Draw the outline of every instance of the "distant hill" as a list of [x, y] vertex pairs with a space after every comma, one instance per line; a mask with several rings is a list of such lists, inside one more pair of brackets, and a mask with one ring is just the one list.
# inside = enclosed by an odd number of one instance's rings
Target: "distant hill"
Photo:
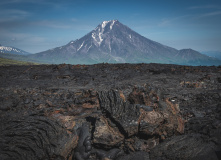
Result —
[[210, 57], [200, 53], [194, 50], [190, 49], [181, 49], [183, 50], [179, 50], [177, 54], [177, 62], [181, 63], [179, 64], [190, 65], [198, 66], [201, 65], [221, 65], [221, 60], [217, 59], [214, 57]]
[[9, 53], [0, 53], [0, 58], [6, 60], [6, 61], [11, 60], [22, 62], [35, 63], [43, 63], [40, 61], [32, 59], [26, 55], [22, 55]]
[[28, 55], [31, 54], [27, 52], [20, 49], [14, 47], [4, 46], [0, 45], [0, 54], [3, 53], [9, 53], [19, 55]]
[[201, 52], [201, 53], [211, 57], [217, 58], [217, 59], [221, 60], [221, 51], [203, 51], [205, 52]]

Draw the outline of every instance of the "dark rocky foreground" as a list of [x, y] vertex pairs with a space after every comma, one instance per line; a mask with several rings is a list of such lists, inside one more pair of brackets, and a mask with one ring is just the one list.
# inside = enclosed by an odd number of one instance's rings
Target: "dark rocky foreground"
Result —
[[0, 160], [39, 159], [74, 160], [99, 159], [106, 160], [110, 159], [123, 160], [166, 160], [170, 159], [197, 160], [217, 160], [221, 158], [221, 67], [196, 67], [169, 65], [151, 64], [101, 64], [88, 66], [82, 65], [63, 65], [21, 66], [14, 66], [0, 67]]

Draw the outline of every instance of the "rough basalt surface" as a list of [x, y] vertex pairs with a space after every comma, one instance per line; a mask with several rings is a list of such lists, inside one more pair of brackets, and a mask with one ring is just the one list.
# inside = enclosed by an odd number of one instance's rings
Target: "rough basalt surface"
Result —
[[70, 65], [63, 64], [59, 65], [21, 66], [0, 66], [0, 159], [5, 160], [43, 159], [70, 160], [128, 160], [132, 159], [143, 160], [159, 160], [182, 159], [186, 160], [197, 159], [212, 159], [217, 160], [221, 159], [221, 68], [213, 66], [209, 67], [197, 67], [155, 64], [109, 64], [85, 65]]

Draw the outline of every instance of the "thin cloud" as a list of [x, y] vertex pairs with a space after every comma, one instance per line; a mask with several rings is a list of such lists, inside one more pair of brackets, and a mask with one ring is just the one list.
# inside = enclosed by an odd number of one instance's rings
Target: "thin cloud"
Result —
[[187, 18], [191, 16], [189, 15], [183, 15], [185, 16], [181, 16], [170, 18], [166, 18], [161, 20], [161, 21], [158, 25], [159, 27], [163, 27], [168, 26], [174, 24], [174, 22], [182, 20]]
[[56, 8], [60, 8], [64, 3], [56, 2], [52, 0], [9, 0], [11, 1], [7, 0], [1, 0], [0, 5], [1, 6], [8, 5], [8, 4], [12, 5], [23, 4], [21, 3], [25, 4], [29, 4], [27, 3], [34, 5], [45, 5]]
[[1, 34], [0, 41], [5, 41], [7, 42], [16, 40], [17, 41], [22, 41], [32, 36], [30, 34], [22, 33], [17, 33], [6, 30], [1, 30], [0, 33]]
[[140, 13], [134, 13], [129, 17], [134, 18], [141, 16], [140, 15]]
[[11, 21], [21, 20], [26, 18], [30, 16], [32, 14], [26, 11], [14, 9], [3, 9], [5, 10], [1, 10], [0, 13], [0, 22]]
[[77, 22], [79, 20], [76, 18], [71, 18], [71, 22]]
[[6, 4], [10, 4], [15, 3], [18, 1], [16, 0], [10, 0], [12, 1], [6, 0], [1, 0], [0, 3], [1, 6]]
[[44, 20], [42, 21], [36, 21], [29, 24], [31, 25], [45, 27], [57, 29], [72, 29], [84, 31], [89, 31], [93, 29], [94, 27], [95, 26], [91, 26], [86, 24], [77, 24], [75, 23], [74, 25], [72, 21], [68, 22], [52, 21], [48, 20]]
[[221, 11], [215, 11], [217, 12], [212, 12], [203, 14], [199, 17], [207, 17], [214, 16], [221, 15]]
[[53, 3], [46, 0], [45, 1], [41, 0], [35, 1], [37, 0], [9, 0], [11, 1], [7, 0], [2, 0], [0, 3], [1, 4], [9, 4], [24, 3], [28, 3], [43, 4], [50, 4], [48, 3], [52, 4]]
[[[33, 2], [36, 2], [34, 0], [1, 0], [0, 4], [2, 6], [2, 5], [7, 5], [7, 4], [17, 4], [17, 3], [33, 3]], [[36, 1], [37, 2], [37, 1]]]
[[212, 12], [209, 12], [195, 15], [191, 15], [193, 16], [190, 18], [195, 19], [204, 19], [202, 18], [206, 19], [207, 17], [207, 19], [211, 17], [219, 16], [221, 19], [220, 14], [221, 16], [221, 11], [216, 11]]
[[172, 24], [170, 23], [174, 20], [170, 19], [162, 19], [160, 23], [157, 25], [160, 27], [168, 26]]
[[[7, 46], [13, 46], [22, 49], [31, 53], [37, 53], [35, 52], [40, 51], [39, 48], [45, 45], [47, 45], [48, 41], [47, 37], [36, 36], [36, 35], [25, 33], [18, 33], [5, 30], [0, 30], [0, 36], [1, 34], [0, 40], [0, 44]], [[37, 47], [35, 46], [40, 46], [34, 49], [30, 48], [30, 46]], [[29, 44], [28, 46], [25, 44]]]
[[221, 9], [221, 6], [213, 5], [200, 5], [198, 6], [192, 6], [187, 9], [193, 10], [198, 9]]
[[[196, 11], [200, 10], [201, 13], [195, 14], [190, 17], [193, 19], [198, 19], [210, 17], [217, 16], [221, 15], [221, 6], [219, 5], [200, 5], [198, 6], [192, 6], [187, 9], [192, 10], [198, 10]], [[201, 12], [203, 11], [204, 13]]]
[[45, 27], [53, 28], [62, 29], [67, 29], [71, 28], [71, 25], [65, 25], [60, 23], [60, 22], [55, 21], [43, 20], [45, 21], [40, 21], [34, 22], [31, 24]]

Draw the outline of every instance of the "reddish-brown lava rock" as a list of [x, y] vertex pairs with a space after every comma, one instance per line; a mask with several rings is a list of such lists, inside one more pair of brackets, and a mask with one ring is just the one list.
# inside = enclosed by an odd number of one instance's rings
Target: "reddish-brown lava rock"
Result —
[[112, 147], [110, 146], [116, 146], [121, 142], [123, 142], [124, 138], [124, 137], [119, 131], [117, 127], [114, 127], [114, 128], [109, 125], [107, 119], [101, 116], [96, 120], [94, 133], [93, 134], [93, 143], [99, 143], [101, 145], [106, 146], [110, 148]]

